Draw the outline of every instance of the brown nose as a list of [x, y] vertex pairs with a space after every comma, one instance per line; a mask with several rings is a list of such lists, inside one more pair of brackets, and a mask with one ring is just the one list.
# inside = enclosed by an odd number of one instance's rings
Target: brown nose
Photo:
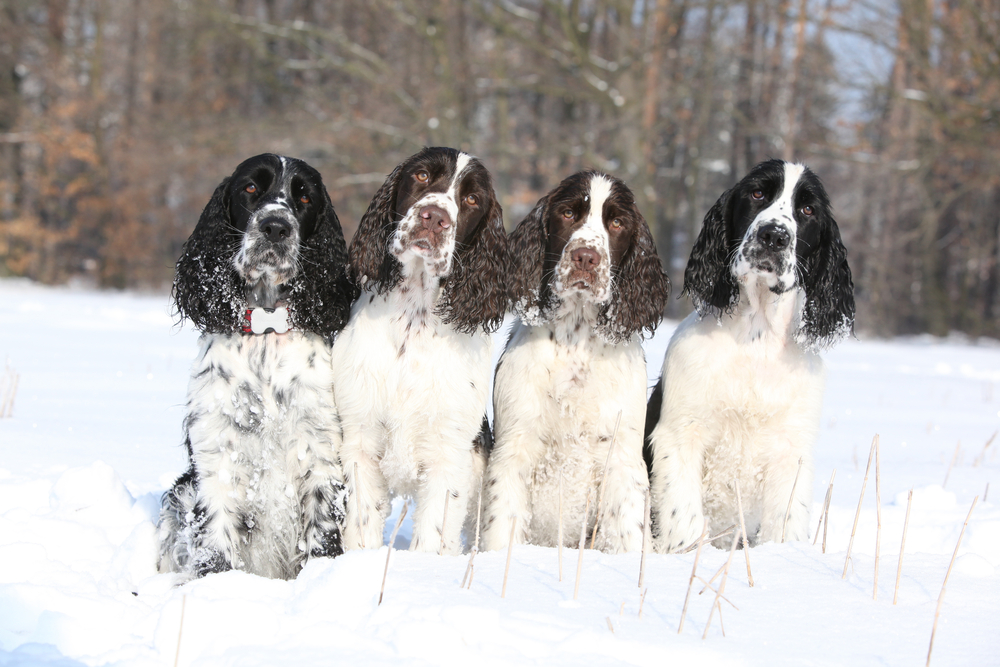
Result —
[[437, 233], [451, 226], [451, 221], [449, 216], [441, 207], [430, 205], [421, 209], [419, 216], [422, 227], [432, 232]]
[[598, 264], [599, 256], [595, 250], [584, 247], [580, 247], [571, 252], [571, 258], [574, 268], [582, 270], [592, 270]]

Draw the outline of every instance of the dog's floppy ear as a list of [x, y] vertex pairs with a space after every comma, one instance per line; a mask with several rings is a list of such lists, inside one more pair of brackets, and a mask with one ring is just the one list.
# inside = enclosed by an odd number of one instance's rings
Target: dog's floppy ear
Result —
[[732, 275], [729, 259], [728, 220], [730, 213], [729, 203], [733, 188], [723, 194], [705, 216], [700, 234], [694, 244], [685, 270], [683, 294], [687, 294], [691, 297], [698, 312], [703, 315], [710, 310], [719, 313], [731, 311], [738, 303], [739, 295], [738, 287]]
[[503, 224], [502, 209], [491, 186], [489, 199], [490, 205], [473, 237], [456, 249], [456, 255], [437, 310], [445, 323], [464, 333], [472, 333], [481, 327], [484, 332], [490, 333], [498, 329], [510, 304], [510, 295], [506, 272], [511, 262], [509, 243]]
[[637, 232], [612, 278], [612, 298], [600, 314], [598, 326], [603, 328], [606, 336], [617, 341], [626, 341], [634, 334], [642, 330], [654, 332], [661, 319], [668, 300], [670, 285], [668, 277], [663, 271], [650, 230], [638, 210], [633, 207], [635, 218], [640, 222]]
[[300, 250], [301, 272], [291, 281], [290, 312], [294, 328], [312, 331], [332, 342], [334, 337], [347, 323], [352, 303], [359, 292], [348, 277], [348, 254], [341, 226], [325, 187], [321, 184], [322, 208], [318, 216], [316, 231], [302, 243]]
[[189, 319], [203, 333], [230, 333], [237, 331], [242, 321], [245, 299], [232, 259], [240, 240], [233, 232], [230, 219], [228, 189], [230, 178], [226, 178], [216, 189], [191, 235], [184, 244], [181, 256], [176, 263], [172, 294], [176, 310], [181, 317]]
[[547, 194], [539, 200], [531, 211], [518, 225], [510, 236], [510, 244], [511, 262], [508, 276], [514, 310], [522, 318], [529, 319], [536, 316], [544, 306], [547, 295], [547, 287], [542, 281], [548, 239], [547, 220], [549, 199]]
[[801, 343], [807, 347], [825, 348], [831, 346], [853, 331], [855, 312], [852, 275], [847, 259], [847, 252], [834, 219], [830, 215], [824, 224], [819, 248], [804, 260], [800, 269], [800, 279], [807, 298], [802, 313], [800, 333]]
[[404, 165], [400, 164], [389, 175], [374, 196], [361, 220], [350, 245], [349, 253], [351, 277], [361, 288], [383, 294], [394, 288], [401, 278], [401, 264], [389, 251], [389, 243], [398, 223], [395, 211], [400, 176]]

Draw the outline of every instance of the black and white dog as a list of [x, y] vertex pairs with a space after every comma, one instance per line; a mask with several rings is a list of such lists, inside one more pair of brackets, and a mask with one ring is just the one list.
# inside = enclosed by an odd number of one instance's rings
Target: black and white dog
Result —
[[[807, 539], [813, 472], [812, 450], [818, 432], [825, 375], [817, 351], [830, 346], [853, 330], [854, 308], [853, 287], [846, 252], [825, 191], [818, 177], [802, 165], [772, 159], [756, 166], [709, 210], [686, 267], [684, 291], [691, 295], [697, 310], [680, 323], [669, 344], [660, 380], [650, 398], [647, 414], [646, 458], [650, 468], [655, 545], [659, 551], [671, 552], [696, 542], [707, 517], [712, 534], [739, 522], [736, 488], [739, 484], [750, 543]], [[787, 522], [785, 518], [794, 485], [794, 496]]]
[[356, 292], [346, 277], [347, 253], [341, 227], [319, 173], [301, 160], [267, 154], [248, 159], [217, 187], [177, 263], [173, 294], [178, 312], [202, 331], [200, 350], [192, 368], [184, 428], [191, 467], [163, 497], [160, 519], [160, 570], [193, 577], [233, 568], [273, 578], [293, 578], [307, 558], [341, 554], [345, 488], [336, 450], [340, 436], [331, 394], [330, 343], [345, 324]]
[[381, 548], [390, 494], [412, 496], [416, 501], [411, 549], [455, 553], [461, 550], [460, 536], [470, 497], [478, 489], [489, 439], [484, 418], [490, 380], [493, 344], [490, 333], [498, 328], [509, 303], [506, 278], [510, 257], [499, 204], [488, 171], [477, 158], [451, 148], [427, 148], [404, 161], [390, 174], [373, 199], [350, 246], [351, 275], [364, 290], [353, 308], [350, 321], [333, 348], [334, 392], [343, 430], [341, 457], [350, 491], [344, 535], [347, 548]]
[[[496, 372], [494, 391], [494, 446], [487, 471], [484, 548], [497, 549], [508, 545], [512, 520], [517, 518], [516, 541], [549, 546], [557, 545], [560, 484], [565, 527], [581, 525], [588, 491], [599, 485], [614, 437], [615, 443], [607, 470], [603, 518], [597, 546], [612, 553], [641, 548], [644, 501], [648, 483], [642, 452], [647, 376], [640, 332], [656, 329], [670, 291], [648, 227], [635, 204], [633, 194], [621, 180], [591, 170], [571, 175], [541, 200], [510, 237], [516, 274], [514, 299], [520, 320], [515, 324]], [[576, 542], [575, 532], [566, 530], [567, 543]]]

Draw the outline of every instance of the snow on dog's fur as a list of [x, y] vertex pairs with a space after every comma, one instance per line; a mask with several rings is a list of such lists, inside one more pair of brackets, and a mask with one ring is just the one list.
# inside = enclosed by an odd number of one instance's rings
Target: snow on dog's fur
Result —
[[565, 541], [576, 543], [588, 491], [599, 485], [620, 411], [621, 421], [607, 473], [603, 522], [598, 537], [599, 548], [613, 552], [636, 550], [641, 546], [644, 498], [648, 484], [641, 453], [647, 374], [639, 332], [653, 330], [659, 321], [670, 289], [646, 224], [635, 205], [632, 193], [622, 181], [597, 172], [582, 172], [568, 178], [541, 200], [511, 236], [519, 315], [497, 369], [494, 392], [495, 446], [490, 458], [486, 483], [484, 547], [495, 550], [508, 544], [512, 519], [517, 519], [516, 542], [556, 545], [560, 478], [563, 491]]
[[[660, 551], [676, 551], [697, 541], [707, 517], [712, 534], [739, 522], [735, 487], [739, 483], [750, 544], [781, 540], [807, 539], [813, 472], [812, 450], [818, 431], [824, 382], [823, 367], [816, 350], [831, 345], [852, 330], [854, 314], [853, 285], [845, 251], [825, 190], [817, 177], [803, 165], [773, 160], [758, 164], [740, 183], [721, 197], [707, 215], [686, 269], [684, 291], [692, 296], [697, 309], [679, 325], [669, 344], [660, 379], [649, 400], [646, 430], [646, 457], [650, 472], [655, 547]], [[786, 525], [785, 517], [793, 487], [795, 491]]]

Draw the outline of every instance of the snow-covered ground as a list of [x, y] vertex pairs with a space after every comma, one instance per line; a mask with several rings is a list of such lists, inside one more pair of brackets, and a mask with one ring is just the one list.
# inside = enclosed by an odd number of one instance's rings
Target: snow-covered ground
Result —
[[[310, 562], [295, 582], [273, 581], [237, 572], [213, 575], [178, 588], [155, 570], [155, 520], [159, 496], [186, 464], [180, 437], [188, 366], [195, 352], [196, 333], [172, 323], [166, 297], [46, 288], [11, 280], [0, 282], [0, 356], [21, 376], [11, 419], [0, 419], [0, 666], [25, 665], [215, 665], [348, 664], [660, 665], [696, 660], [699, 665], [923, 665], [942, 581], [972, 499], [979, 497], [948, 585], [934, 647], [933, 665], [1000, 665], [1000, 457], [1000, 436], [981, 458], [985, 442], [1000, 426], [1000, 345], [952, 340], [849, 341], [827, 354], [828, 382], [814, 484], [813, 530], [832, 470], [837, 469], [826, 554], [810, 543], [768, 544], [750, 551], [755, 587], [748, 587], [742, 551], [737, 553], [725, 595], [739, 610], [723, 604], [724, 638], [716, 617], [705, 641], [701, 639], [711, 604], [710, 594], [694, 595], [682, 635], [677, 630], [694, 554], [648, 556], [643, 614], [639, 619], [638, 554], [612, 556], [585, 550], [579, 599], [573, 597], [577, 551], [564, 551], [564, 580], [559, 581], [556, 549], [516, 547], [505, 598], [500, 597], [506, 553], [478, 554], [471, 590], [459, 589], [468, 558], [394, 552], [382, 606], [376, 605], [387, 549]], [[874, 475], [869, 481], [848, 578], [840, 578], [871, 439], [881, 434], [882, 530], [878, 599], [872, 600], [876, 523]], [[908, 489], [914, 494], [898, 604], [891, 603]], [[672, 326], [665, 324], [648, 346], [651, 376], [657, 374]], [[726, 560], [728, 552], [706, 548], [698, 572], [707, 578]], [[942, 488], [958, 442], [958, 458]]]

